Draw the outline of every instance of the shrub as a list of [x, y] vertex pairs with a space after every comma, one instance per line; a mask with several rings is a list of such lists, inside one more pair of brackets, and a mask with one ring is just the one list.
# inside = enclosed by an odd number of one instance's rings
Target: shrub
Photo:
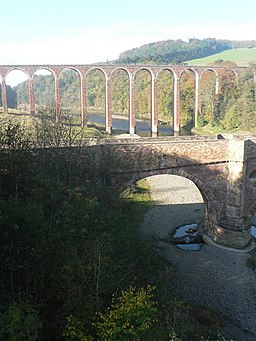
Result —
[[99, 313], [99, 319], [96, 325], [100, 341], [109, 341], [120, 340], [124, 341], [135, 340], [141, 340], [142, 335], [147, 331], [148, 331], [155, 321], [157, 312], [156, 303], [152, 300], [153, 296], [153, 290], [149, 285], [146, 289], [142, 288], [136, 291], [134, 287], [130, 287], [127, 291], [122, 291], [119, 297], [113, 297], [112, 304], [110, 308], [104, 313]]

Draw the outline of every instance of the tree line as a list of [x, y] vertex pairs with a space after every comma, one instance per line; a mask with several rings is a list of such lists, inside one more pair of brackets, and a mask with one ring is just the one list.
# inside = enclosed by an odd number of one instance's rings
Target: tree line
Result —
[[166, 40], [148, 44], [122, 52], [116, 62], [123, 64], [123, 63], [132, 64], [148, 64], [152, 63], [161, 64], [180, 64], [186, 61], [206, 57], [221, 52], [225, 50], [243, 47], [251, 48], [256, 46], [256, 41], [254, 40], [241, 41], [219, 40], [212, 38], [202, 39], [190, 38], [187, 42], [180, 39], [176, 40]]

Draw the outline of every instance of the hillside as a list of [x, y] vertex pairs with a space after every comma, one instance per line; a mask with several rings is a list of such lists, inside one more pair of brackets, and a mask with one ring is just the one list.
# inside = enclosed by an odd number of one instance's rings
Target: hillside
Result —
[[238, 66], [249, 66], [251, 62], [252, 63], [256, 63], [256, 49], [255, 47], [253, 48], [240, 48], [223, 51], [219, 53], [206, 57], [187, 61], [185, 62], [189, 65], [206, 65], [212, 63], [213, 63], [218, 60], [229, 61], [235, 62]]
[[160, 41], [144, 45], [121, 53], [116, 63], [134, 64], [145, 63], [168, 64], [179, 64], [188, 60], [192, 60], [209, 56], [225, 51], [235, 49], [256, 47], [256, 41], [240, 41], [218, 40], [214, 38], [198, 39], [192, 38], [187, 42], [180, 39], [176, 40], [172, 40]]

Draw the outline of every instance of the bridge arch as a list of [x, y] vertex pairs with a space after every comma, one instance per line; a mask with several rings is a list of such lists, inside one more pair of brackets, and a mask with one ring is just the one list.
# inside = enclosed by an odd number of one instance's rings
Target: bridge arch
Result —
[[234, 74], [236, 80], [237, 80], [240, 73], [240, 72], [236, 70], [231, 68], [231, 69], [228, 70], [229, 72]]
[[86, 78], [90, 72], [95, 70], [99, 70], [104, 76], [106, 80], [107, 78], [107, 72], [104, 70], [105, 69], [99, 66], [94, 66], [90, 67], [85, 73]]
[[14, 66], [16, 67], [12, 67], [8, 69], [3, 78], [4, 79], [6, 80], [7, 76], [10, 75], [11, 72], [16, 71], [21, 71], [26, 75], [28, 79], [30, 78], [30, 74], [27, 69], [27, 68], [20, 66]]
[[34, 70], [36, 71], [34, 71], [32, 76], [34, 76], [36, 73], [42, 71], [40, 70], [45, 70], [50, 72], [54, 77], [56, 77], [56, 73], [53, 67], [52, 69], [50, 66], [41, 66], [43, 67], [39, 67]]
[[193, 68], [183, 68], [179, 75], [180, 81], [179, 92], [180, 90], [180, 126], [186, 130], [190, 131], [193, 127], [197, 126], [197, 119], [199, 104], [199, 73]]
[[109, 75], [109, 80], [110, 102], [109, 106], [111, 123], [110, 121], [111, 128], [118, 132], [119, 130], [127, 132], [129, 131], [130, 107], [129, 103], [130, 103], [131, 74], [126, 68], [122, 67], [118, 67], [113, 69]]
[[151, 76], [151, 79], [154, 79], [154, 73], [150, 67], [144, 66], [142, 66], [140, 67], [133, 72], [134, 79], [136, 76], [138, 72], [139, 74], [139, 72], [144, 70], [149, 72]]
[[42, 65], [42, 67], [36, 67], [33, 71], [33, 73], [30, 80], [30, 98], [31, 112], [32, 114], [36, 112], [38, 106], [40, 111], [40, 105], [38, 105], [38, 95], [35, 91], [35, 76], [39, 73], [43, 71], [48, 71], [53, 78], [54, 88], [54, 93], [49, 96], [51, 98], [47, 98], [47, 107], [46, 109], [48, 113], [52, 114], [52, 111], [55, 111], [55, 118], [56, 122], [59, 122], [61, 118], [60, 98], [59, 91], [59, 75], [58, 68], [45, 65]]
[[222, 78], [226, 77], [232, 80], [232, 79], [236, 81], [237, 83], [239, 73], [238, 71], [232, 68], [223, 68], [219, 70], [219, 74]]
[[172, 68], [168, 67], [162, 67], [157, 71], [156, 75], [156, 79], [158, 78], [159, 74], [163, 71], [167, 71], [171, 73], [173, 77], [177, 76], [175, 72]]
[[[51, 68], [45, 67], [36, 69], [32, 76], [32, 84], [34, 96], [32, 100], [34, 103], [34, 109], [37, 114], [44, 111], [51, 116], [53, 114], [55, 106], [55, 91], [53, 86], [52, 86], [55, 82], [56, 76], [54, 72]], [[44, 97], [44, 90], [47, 90], [48, 95]], [[52, 89], [50, 92], [49, 88]]]
[[205, 67], [200, 75], [200, 79], [207, 71], [213, 72], [214, 73], [216, 77], [218, 77], [218, 73], [215, 69], [210, 67], [206, 67], [206, 69]]
[[184, 73], [188, 72], [188, 71], [193, 73], [195, 77], [199, 77], [199, 73], [192, 67], [189, 67], [182, 69], [179, 74], [180, 78]]
[[82, 78], [82, 74], [80, 70], [78, 70], [80, 69], [74, 66], [67, 66], [63, 68], [60, 72], [60, 75], [63, 71], [64, 72], [68, 70], [71, 70], [76, 72], [80, 77], [81, 78]]
[[203, 127], [209, 124], [213, 124], [214, 118], [214, 110], [216, 99], [217, 94], [218, 96], [219, 88], [219, 76], [217, 72], [214, 68], [209, 67], [204, 69], [200, 75], [199, 83], [198, 88], [198, 107], [197, 126]]
[[112, 132], [107, 130], [111, 127], [110, 106], [111, 108], [110, 93], [110, 80], [108, 75], [105, 69], [101, 67], [95, 66], [91, 67], [85, 72], [84, 77], [85, 84], [84, 88], [86, 100], [86, 111], [91, 123], [94, 124], [105, 124], [105, 130], [110, 133]]
[[132, 76], [131, 72], [126, 68], [121, 66], [120, 67], [116, 67], [112, 69], [109, 75], [110, 79], [111, 79], [113, 75], [116, 71], [121, 70], [125, 72], [129, 77], [130, 80]]
[[167, 134], [171, 135], [173, 130], [174, 124], [174, 93], [175, 75], [173, 70], [167, 67], [167, 68], [164, 67], [157, 71], [156, 78], [156, 93], [155, 95], [157, 104], [158, 124], [158, 135], [163, 135]]
[[[30, 111], [30, 88], [29, 83], [31, 76], [27, 68], [18, 66], [16, 67], [9, 68], [3, 78], [3, 82], [6, 89], [6, 100], [7, 108], [16, 109], [26, 113]], [[13, 87], [12, 82], [16, 83], [16, 91]], [[19, 81], [19, 85], [15, 82]]]
[[212, 226], [217, 225], [217, 212], [216, 212], [213, 204], [215, 201], [215, 196], [213, 192], [195, 175], [186, 171], [186, 169], [178, 168], [168, 168], [170, 169], [158, 170], [151, 170], [143, 171], [133, 174], [130, 180], [126, 181], [118, 190], [118, 193], [122, 193], [126, 189], [134, 184], [138, 181], [152, 176], [168, 174], [169, 175], [176, 175], [187, 179], [194, 183], [194, 184], [199, 191], [203, 199], [205, 207], [205, 226], [206, 224], [210, 230]]
[[[66, 116], [69, 121], [74, 123], [79, 124], [81, 112], [81, 99], [82, 95], [81, 93], [82, 75], [79, 69], [75, 67], [71, 66], [67, 66], [62, 69], [59, 74], [58, 80], [60, 84], [62, 83], [62, 86], [59, 86], [60, 90], [60, 106], [61, 114]], [[68, 91], [70, 84], [72, 84], [72, 93], [69, 93], [69, 95], [64, 97], [65, 90]]]
[[[132, 76], [134, 80], [134, 99], [133, 99], [135, 107], [134, 114], [134, 119], [136, 127], [136, 131], [139, 135], [146, 136], [150, 136], [154, 129], [156, 119], [155, 114], [155, 105], [156, 101], [155, 94], [155, 79], [154, 74], [150, 68], [142, 66], [135, 70]], [[141, 119], [144, 121], [144, 125], [142, 126], [140, 121]]]

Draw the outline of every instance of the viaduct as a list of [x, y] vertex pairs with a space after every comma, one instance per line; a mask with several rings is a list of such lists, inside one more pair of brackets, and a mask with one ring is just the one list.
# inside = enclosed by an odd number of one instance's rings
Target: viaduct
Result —
[[[88, 140], [83, 147], [59, 148], [63, 155], [64, 165], [61, 171], [63, 174], [73, 167], [74, 160], [79, 157], [79, 179], [87, 183], [93, 178], [93, 187], [103, 189], [113, 196], [140, 179], [157, 174], [173, 174], [185, 177], [193, 181], [201, 193], [205, 204], [205, 229], [212, 239], [221, 244], [237, 248], [243, 248], [251, 241], [250, 230], [252, 218], [256, 213], [256, 136], [227, 136], [221, 135], [216, 137], [189, 136], [189, 137], [114, 139]], [[58, 122], [61, 118], [59, 84], [60, 73], [68, 68], [74, 70], [79, 74], [81, 82], [81, 100], [82, 104], [81, 121], [82, 125], [86, 125], [87, 120], [86, 103], [86, 74], [93, 69], [100, 69], [105, 76], [106, 100], [105, 112], [106, 116], [106, 129], [110, 134], [112, 125], [110, 84], [111, 76], [115, 70], [121, 69], [128, 73], [129, 81], [129, 131], [132, 136], [135, 132], [135, 88], [134, 84], [137, 71], [143, 69], [147, 70], [151, 76], [152, 99], [151, 126], [152, 134], [157, 133], [158, 124], [157, 105], [157, 78], [160, 70], [167, 70], [173, 74], [174, 84], [174, 131], [179, 132], [180, 96], [180, 78], [183, 72], [190, 69], [195, 75], [195, 116], [198, 112], [200, 100], [200, 81], [204, 72], [208, 70], [213, 72], [216, 76], [216, 93], [220, 84], [218, 83], [220, 69], [216, 67], [162, 66], [116, 65], [26, 65], [20, 66], [0, 66], [0, 75], [2, 87], [2, 95], [3, 111], [8, 113], [6, 93], [6, 77], [10, 71], [18, 69], [23, 71], [27, 74], [29, 82], [29, 98], [31, 115], [35, 113], [35, 102], [33, 88], [33, 76], [38, 70], [47, 69], [53, 73], [55, 81], [55, 94], [56, 116]], [[231, 70], [237, 76], [241, 71], [240, 67]], [[72, 162], [71, 167], [67, 166], [64, 162]]]
[[[216, 95], [219, 91], [219, 79], [220, 73], [223, 67], [213, 66], [200, 67], [196, 66], [190, 67], [191, 66], [163, 65], [115, 65], [109, 64], [103, 65], [97, 64], [95, 65], [4, 65], [0, 66], [0, 80], [2, 88], [2, 103], [4, 113], [8, 113], [6, 89], [6, 78], [11, 71], [16, 70], [21, 70], [27, 75], [29, 84], [29, 102], [31, 115], [35, 113], [35, 101], [33, 81], [33, 77], [36, 72], [43, 69], [49, 71], [53, 74], [55, 82], [55, 101], [56, 121], [61, 121], [61, 107], [59, 83], [61, 73], [65, 70], [73, 70], [77, 72], [80, 78], [81, 92], [81, 125], [86, 126], [88, 117], [87, 113], [86, 92], [86, 76], [92, 70], [99, 70], [104, 74], [105, 90], [105, 122], [106, 132], [111, 134], [112, 128], [111, 97], [111, 89], [110, 84], [113, 73], [117, 70], [121, 69], [128, 75], [129, 81], [129, 106], [128, 110], [129, 124], [129, 132], [132, 136], [136, 131], [135, 93], [135, 82], [136, 74], [141, 70], [147, 70], [151, 77], [151, 132], [152, 136], [156, 136], [158, 131], [157, 93], [157, 80], [159, 73], [163, 70], [167, 70], [172, 74], [174, 82], [174, 113], [173, 122], [174, 132], [179, 132], [180, 128], [180, 82], [181, 76], [185, 71], [189, 70], [194, 73], [195, 81], [194, 125], [197, 126], [197, 116], [200, 111], [201, 83], [202, 76], [206, 71], [210, 71], [214, 73], [216, 78]], [[245, 69], [237, 67], [229, 70], [236, 77]], [[256, 71], [253, 78], [256, 80]]]

